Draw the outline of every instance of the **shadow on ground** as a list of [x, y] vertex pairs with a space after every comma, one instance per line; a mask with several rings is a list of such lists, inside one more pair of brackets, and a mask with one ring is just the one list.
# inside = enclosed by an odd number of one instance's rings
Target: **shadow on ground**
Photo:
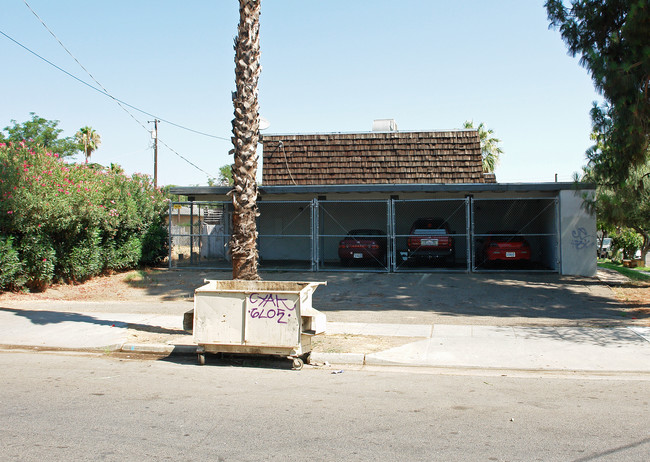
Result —
[[139, 271], [139, 278], [135, 279], [125, 280], [125, 283], [132, 288], [145, 290], [148, 296], [156, 297], [164, 301], [174, 301], [184, 299], [192, 299], [194, 295], [194, 290], [203, 285], [205, 279], [231, 279], [231, 273], [225, 272], [210, 272], [202, 270], [177, 270], [156, 269], [147, 271]]
[[620, 319], [625, 306], [616, 300], [610, 288], [596, 280], [585, 278], [574, 278], [555, 275], [480, 275], [472, 274], [452, 275], [430, 274], [386, 274], [372, 275], [369, 290], [362, 293], [358, 288], [366, 283], [367, 275], [344, 276], [343, 280], [334, 281], [316, 295], [319, 309], [340, 311], [369, 309], [373, 310], [430, 311], [449, 316], [471, 316], [579, 319]]
[[[229, 368], [233, 367], [272, 370], [285, 370], [292, 371], [292, 360], [284, 356], [262, 355], [238, 354], [233, 353], [223, 354], [214, 354], [206, 353], [206, 364], [199, 367], [214, 367]], [[161, 361], [190, 366], [194, 365], [199, 366], [196, 354], [173, 354], [159, 359]]]
[[[448, 317], [463, 317], [518, 318], [593, 321], [626, 321], [628, 316], [626, 305], [618, 301], [609, 286], [596, 278], [577, 277], [538, 273], [499, 274], [435, 273], [286, 272], [260, 272], [263, 280], [326, 281], [328, 286], [319, 287], [314, 293], [313, 306], [326, 313], [367, 312], [372, 313], [395, 312], [406, 314], [411, 312], [428, 313]], [[231, 280], [230, 271], [162, 270], [152, 272], [149, 281], [131, 283], [147, 291], [149, 295], [172, 300], [182, 296], [192, 298], [194, 289], [204, 284], [205, 279]]]
[[[544, 340], [565, 341], [569, 344], [586, 344], [595, 346], [619, 348], [628, 346], [637, 345], [645, 346], [648, 340], [633, 330], [623, 327], [605, 329], [577, 327], [562, 327], [558, 326], [542, 327], [529, 327], [521, 328], [520, 327], [490, 327], [481, 329], [489, 329], [487, 338], [495, 337], [500, 333], [503, 338], [510, 338], [518, 340]], [[476, 336], [481, 338], [482, 334], [481, 331], [479, 330]]]
[[187, 334], [186, 331], [179, 329], [172, 329], [144, 324], [102, 319], [92, 316], [84, 314], [65, 312], [41, 310], [26, 310], [4, 307], [0, 307], [0, 311], [9, 312], [27, 319], [33, 324], [40, 325], [56, 324], [66, 322], [86, 323], [103, 326], [128, 328], [138, 330], [144, 332], [149, 332], [162, 334], [181, 335]]

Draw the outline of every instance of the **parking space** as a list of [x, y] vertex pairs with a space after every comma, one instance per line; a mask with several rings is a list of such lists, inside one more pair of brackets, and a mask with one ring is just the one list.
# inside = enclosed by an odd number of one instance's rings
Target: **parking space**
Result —
[[468, 271], [469, 198], [463, 199], [413, 200], [393, 200], [393, 220], [395, 259], [394, 271]]
[[[560, 265], [558, 211], [557, 199], [552, 197], [532, 198], [468, 198], [428, 199], [269, 201], [258, 201], [260, 216], [257, 223], [260, 270], [386, 272], [435, 272], [534, 271], [559, 272]], [[230, 265], [228, 250], [232, 205], [226, 201], [176, 203], [170, 204], [170, 268], [181, 267], [228, 269]], [[182, 208], [187, 216], [183, 221], [178, 213]]]
[[388, 271], [389, 255], [388, 231], [390, 226], [389, 201], [383, 200], [376, 201], [317, 201], [317, 223], [318, 269], [322, 271], [335, 270], [374, 271]]
[[258, 208], [260, 215], [257, 222], [258, 240], [258, 249], [260, 260], [260, 267], [269, 270], [281, 270], [285, 269], [302, 270], [312, 270], [314, 251], [313, 239], [314, 219], [311, 201], [258, 201]]
[[472, 199], [472, 210], [473, 262], [472, 267], [474, 271], [517, 271], [521, 270], [532, 271], [558, 271], [559, 264], [557, 202], [554, 198], [527, 198], [525, 199]]

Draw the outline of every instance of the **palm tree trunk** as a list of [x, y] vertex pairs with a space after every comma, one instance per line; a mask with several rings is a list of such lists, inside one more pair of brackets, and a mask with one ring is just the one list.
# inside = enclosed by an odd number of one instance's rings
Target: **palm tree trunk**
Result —
[[261, 68], [259, 62], [260, 58], [259, 35], [260, 0], [240, 0], [240, 21], [238, 27], [238, 35], [235, 39], [236, 90], [233, 94], [234, 112], [235, 117], [232, 122], [234, 148], [231, 152], [234, 156], [233, 175], [234, 185], [231, 193], [234, 207], [232, 223], [233, 227], [230, 245], [233, 269], [233, 279], [254, 280], [260, 279], [257, 273], [258, 264], [256, 218], [259, 214], [256, 203], [257, 197], [256, 173], [257, 169], [257, 146], [259, 135], [258, 94], [258, 81]]

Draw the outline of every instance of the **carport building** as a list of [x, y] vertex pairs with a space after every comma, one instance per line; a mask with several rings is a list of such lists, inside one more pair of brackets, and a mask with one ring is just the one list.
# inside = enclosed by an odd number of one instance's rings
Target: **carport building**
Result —
[[[494, 174], [483, 174], [480, 142], [477, 130], [449, 130], [445, 131], [388, 131], [360, 133], [265, 135], [262, 140], [262, 183], [259, 187], [258, 245], [261, 269], [325, 271], [331, 270], [372, 271], [543, 271], [571, 275], [594, 275], [596, 270], [595, 217], [582, 208], [583, 196], [593, 194], [593, 185], [566, 183], [497, 183]], [[170, 214], [180, 207], [190, 207], [190, 225], [170, 230], [170, 267], [230, 269], [227, 249], [230, 233], [231, 204], [227, 195], [229, 187], [211, 187], [173, 187], [170, 193], [186, 196], [188, 201], [170, 203]], [[436, 261], [414, 261], [409, 254], [412, 226], [418, 218], [438, 218], [446, 224], [454, 244], [453, 257], [442, 264]], [[339, 245], [354, 230], [380, 231], [381, 258], [361, 258], [351, 266], [339, 258]], [[486, 246], [499, 238], [527, 242], [530, 258], [514, 261], [491, 261], [486, 259]]]

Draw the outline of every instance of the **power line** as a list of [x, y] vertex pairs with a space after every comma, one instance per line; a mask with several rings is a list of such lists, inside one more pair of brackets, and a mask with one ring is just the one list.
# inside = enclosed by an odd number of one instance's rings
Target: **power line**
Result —
[[[71, 53], [33, 10], [25, 0], [26, 5], [39, 20], [48, 31], [66, 51], [93, 80], [102, 88], [98, 88], [92, 85], [69, 72], [45, 58], [13, 38], [0, 29], [0, 34], [33, 55], [70, 77], [82, 84], [113, 100], [137, 123], [146, 131], [149, 132], [148, 128], [123, 106], [125, 106], [144, 114], [158, 119], [178, 128], [198, 134], [209, 137], [226, 141], [230, 141], [230, 139], [213, 135], [186, 127], [150, 113], [117, 98], [110, 94]], [[216, 176], [209, 173], [202, 169], [172, 148], [162, 140], [158, 139], [162, 144], [173, 153], [184, 161], [203, 173], [209, 178], [215, 178]]]
[[0, 29], [0, 34], [4, 36], [16, 44], [35, 56], [72, 78], [92, 89], [104, 95], [114, 99], [112, 96], [96, 87], [95, 87], [58, 66], [27, 47], [14, 39], [5, 33]]
[[[86, 68], [72, 53], [31, 7], [26, 0], [23, 0], [26, 6], [41, 23], [44, 27], [54, 38], [60, 45], [75, 61], [101, 89], [100, 90], [86, 83], [87, 85], [114, 100], [124, 110], [128, 113], [126, 109], [121, 106], [123, 105], [149, 116], [179, 128], [201, 135], [227, 141], [231, 141], [229, 138], [221, 137], [192, 129], [165, 119], [136, 107], [114, 97]], [[40, 58], [45, 59], [38, 55], [22, 45], [21, 46], [34, 54]], [[138, 121], [143, 128], [148, 131], [148, 130], [143, 124]], [[6, 36], [16, 43], [20, 44], [3, 33]], [[57, 66], [54, 67], [65, 72]], [[46, 60], [45, 61], [53, 65], [53, 64]], [[67, 75], [72, 75], [66, 72]]]
[[[3, 35], [16, 44], [27, 51], [70, 77], [105, 96], [120, 102], [125, 105], [143, 113], [155, 117], [154, 115], [150, 114], [128, 104], [118, 100], [114, 97], [74, 75], [38, 54], [34, 51], [31, 50], [21, 43], [6, 34], [0, 30], [0, 34]], [[196, 169], [206, 174], [210, 178], [216, 178], [216, 176], [207, 172], [183, 156], [173, 149], [162, 140], [158, 139], [165, 147]], [[148, 132], [149, 130], [137, 119], [133, 115], [126, 111], [136, 122]], [[160, 121], [165, 119], [159, 118]]]
[[161, 139], [157, 140], [176, 155], [195, 168], [208, 176], [208, 178], [216, 178], [218, 177], [214, 175], [207, 172], [199, 167], [189, 160], [173, 149], [168, 145]]
[[[0, 35], [2, 35], [30, 53], [82, 84], [114, 100], [142, 113], [156, 117], [154, 115], [130, 105], [118, 99], [98, 88], [81, 79], [48, 60], [19, 42], [0, 30]], [[163, 140], [159, 139], [159, 141], [173, 153], [195, 168], [208, 176], [208, 178], [216, 178], [216, 176], [209, 173], [199, 167], [176, 151], [164, 142]], [[127, 111], [126, 111], [134, 120], [148, 132], [149, 131], [140, 121]], [[172, 125], [179, 126], [160, 117], [159, 120], [164, 121]], [[224, 139], [211, 135], [207, 135], [215, 138]], [[184, 127], [178, 127], [193, 131]]]

